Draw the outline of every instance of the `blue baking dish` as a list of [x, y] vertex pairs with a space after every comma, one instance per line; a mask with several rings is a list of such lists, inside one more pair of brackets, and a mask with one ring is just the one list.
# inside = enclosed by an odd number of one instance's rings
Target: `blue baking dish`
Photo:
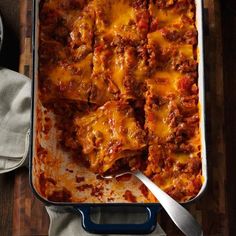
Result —
[[[153, 232], [157, 224], [157, 216], [161, 209], [160, 203], [145, 203], [145, 201], [141, 201], [137, 203], [130, 203], [119, 201], [111, 203], [107, 202], [84, 201], [72, 202], [57, 202], [46, 199], [39, 193], [36, 182], [35, 175], [40, 171], [37, 169], [38, 162], [35, 158], [35, 151], [38, 135], [37, 130], [38, 120], [37, 118], [39, 111], [43, 113], [44, 111], [40, 104], [37, 96], [38, 84], [37, 80], [38, 76], [38, 44], [39, 22], [39, 18], [38, 16], [40, 0], [34, 0], [33, 10], [34, 8], [33, 21], [33, 75], [32, 98], [32, 112], [31, 135], [30, 171], [30, 182], [34, 195], [46, 205], [52, 205], [60, 207], [65, 207], [70, 211], [81, 214], [82, 218], [82, 225], [86, 231], [91, 233], [104, 234], [137, 234], [144, 235]], [[207, 167], [206, 154], [205, 131], [205, 110], [204, 75], [204, 65], [203, 42], [203, 4], [201, 0], [200, 1], [196, 0], [196, 14], [198, 33], [198, 53], [199, 63], [198, 70], [199, 78], [198, 82], [199, 88], [200, 114], [201, 145], [202, 161], [202, 174], [204, 179], [202, 187], [198, 195], [187, 203], [194, 201], [200, 197], [206, 188], [207, 182]], [[146, 209], [147, 214], [147, 218], [146, 222], [139, 224], [97, 224], [92, 221], [90, 216], [92, 208], [101, 207], [105, 208], [114, 207], [134, 207], [132, 208], [142, 207]], [[137, 180], [133, 179], [130, 184], [135, 183]], [[85, 169], [81, 169], [82, 173]]]

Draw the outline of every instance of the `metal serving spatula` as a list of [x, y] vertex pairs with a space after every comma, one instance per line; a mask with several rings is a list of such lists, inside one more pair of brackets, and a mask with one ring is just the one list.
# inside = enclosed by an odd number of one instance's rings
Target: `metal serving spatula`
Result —
[[188, 211], [176, 201], [163, 191], [154, 183], [147, 177], [141, 172], [139, 170], [132, 172], [130, 171], [117, 174], [113, 176], [112, 175], [102, 176], [102, 177], [106, 179], [110, 179], [123, 176], [123, 175], [130, 174], [135, 175], [153, 194], [158, 200], [159, 202], [173, 221], [180, 230], [187, 236], [203, 236], [203, 232], [200, 225], [198, 223]]

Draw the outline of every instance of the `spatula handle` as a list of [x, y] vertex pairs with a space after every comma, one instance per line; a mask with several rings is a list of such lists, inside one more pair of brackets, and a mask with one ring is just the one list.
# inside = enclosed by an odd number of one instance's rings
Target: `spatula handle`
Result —
[[185, 235], [190, 236], [202, 236], [203, 234], [202, 230], [199, 224], [187, 210], [167, 194], [163, 191], [154, 183], [147, 177], [142, 173], [139, 171], [137, 171], [133, 173], [133, 174], [146, 185], [146, 186], [153, 194], [158, 200], [167, 213], [176, 225]]

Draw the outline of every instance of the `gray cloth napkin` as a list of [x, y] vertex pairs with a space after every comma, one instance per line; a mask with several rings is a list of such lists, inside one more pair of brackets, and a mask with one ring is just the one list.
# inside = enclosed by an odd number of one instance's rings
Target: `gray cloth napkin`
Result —
[[30, 115], [31, 93], [31, 85], [30, 80], [26, 77], [15, 72], [11, 71], [7, 69], [0, 69], [0, 173], [3, 173], [11, 171], [19, 167], [25, 163], [27, 158], [29, 143], [29, 135], [28, 131], [30, 126]]
[[[23, 165], [28, 165], [29, 133], [30, 124], [31, 92], [31, 81], [27, 77], [7, 69], [0, 69], [0, 174], [11, 171]], [[45, 207], [48, 213], [50, 218], [49, 236], [86, 236], [93, 235], [86, 232], [81, 225], [81, 219], [79, 215], [69, 212], [67, 208]], [[114, 214], [111, 212], [105, 217], [99, 212], [95, 214], [96, 222], [105, 223], [110, 223], [110, 217], [120, 219], [124, 218], [133, 223], [135, 223], [141, 217], [138, 212], [134, 213], [133, 211], [125, 212], [122, 214]], [[157, 236], [162, 236], [166, 235], [158, 224], [156, 230], [151, 234]]]

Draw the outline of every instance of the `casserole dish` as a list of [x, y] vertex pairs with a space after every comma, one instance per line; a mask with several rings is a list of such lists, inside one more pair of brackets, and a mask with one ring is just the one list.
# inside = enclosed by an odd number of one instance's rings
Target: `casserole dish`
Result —
[[[46, 107], [42, 105], [41, 97], [46, 94], [46, 99], [51, 99], [51, 95], [57, 97], [52, 90], [47, 90], [44, 95], [39, 89], [39, 18], [40, 0], [34, 0], [34, 33], [33, 44], [34, 66], [32, 114], [32, 143], [30, 163], [30, 173], [32, 189], [38, 198], [47, 204], [59, 206], [69, 206], [76, 211], [82, 213], [82, 224], [85, 230], [94, 233], [111, 233], [144, 234], [149, 233], [153, 231], [157, 222], [157, 213], [160, 209], [160, 205], [154, 200], [149, 199], [141, 192], [139, 181], [133, 177], [128, 177], [128, 179], [113, 180], [109, 181], [101, 179], [86, 167], [81, 159], [74, 157], [74, 153], [66, 149], [62, 149], [58, 143], [58, 139], [56, 114]], [[184, 199], [185, 203], [195, 200], [202, 194], [206, 186], [207, 179], [206, 160], [205, 131], [204, 75], [203, 62], [203, 40], [202, 17], [202, 1], [196, 1], [196, 25], [198, 32], [198, 48], [196, 51], [198, 55], [198, 74], [200, 127], [201, 153], [201, 169], [202, 183], [201, 188], [196, 196]], [[146, 207], [148, 214], [148, 218], [145, 223], [137, 225], [126, 224], [98, 225], [91, 221], [90, 216], [91, 208], [98, 206], [110, 207], [113, 206], [119, 206]], [[103, 106], [103, 109], [98, 109], [99, 113], [104, 113], [104, 107], [116, 114], [120, 116], [120, 110], [113, 110], [112, 102]], [[53, 57], [53, 53], [57, 53], [57, 46], [52, 44], [48, 55]], [[93, 113], [84, 119], [76, 118], [80, 123], [82, 119], [84, 125], [82, 128], [86, 127], [87, 122], [93, 115]], [[67, 112], [67, 104], [63, 105], [63, 98], [59, 102], [59, 108]], [[103, 96], [98, 98], [92, 97], [97, 102], [102, 104]], [[127, 129], [136, 126], [130, 120]], [[86, 139], [87, 137], [83, 138], [84, 131], [79, 134], [78, 139]], [[63, 76], [59, 70], [59, 77]], [[58, 106], [56, 102], [52, 106]], [[83, 108], [83, 102], [79, 105]], [[75, 105], [69, 103], [70, 107]], [[65, 94], [68, 98], [71, 95]], [[126, 148], [123, 152], [127, 153]], [[52, 14], [50, 11], [46, 14]], [[66, 120], [60, 120], [61, 123]], [[64, 24], [60, 20], [60, 24]], [[86, 71], [81, 73], [88, 73]], [[126, 106], [126, 104], [120, 107]], [[62, 90], [64, 91], [63, 85]]]

